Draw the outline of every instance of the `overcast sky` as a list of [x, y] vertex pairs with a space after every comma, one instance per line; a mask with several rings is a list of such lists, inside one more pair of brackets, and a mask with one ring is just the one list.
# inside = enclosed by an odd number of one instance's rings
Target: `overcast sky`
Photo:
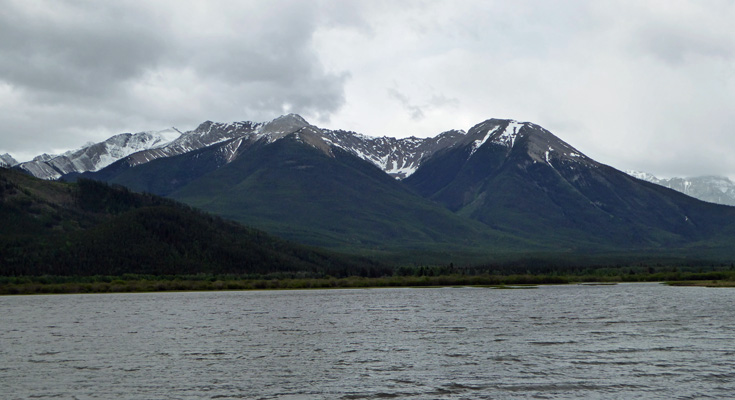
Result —
[[288, 112], [298, 113], [319, 127], [347, 129], [375, 136], [432, 136], [450, 129], [466, 129], [488, 118], [507, 118], [538, 123], [594, 159], [621, 169], [643, 170], [663, 177], [711, 174], [735, 176], [735, 2], [729, 0], [439, 1], [196, 1], [0, 0], [0, 153], [9, 152], [21, 162], [43, 152], [60, 152], [119, 133], [162, 129], [172, 126], [188, 131], [204, 121], [265, 121]]

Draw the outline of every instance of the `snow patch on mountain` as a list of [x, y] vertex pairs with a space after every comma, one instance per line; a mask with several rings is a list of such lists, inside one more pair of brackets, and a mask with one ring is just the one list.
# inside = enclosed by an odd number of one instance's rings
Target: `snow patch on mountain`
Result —
[[525, 124], [514, 120], [510, 120], [508, 124], [501, 134], [494, 138], [494, 141], [505, 144], [509, 147], [513, 147], [517, 137], [519, 136], [521, 128], [525, 127]]
[[493, 129], [488, 131], [486, 135], [481, 139], [475, 140], [472, 145], [472, 150], [471, 148], [470, 156], [474, 154], [477, 150], [479, 148], [489, 139], [490, 139], [495, 132], [500, 128], [500, 124], [494, 128]]
[[243, 142], [244, 138], [240, 137], [228, 143], [224, 146], [219, 149], [221, 155], [225, 163], [229, 163], [236, 158], [237, 153], [239, 149]]
[[339, 131], [323, 130], [324, 140], [333, 146], [349, 152], [364, 160], [373, 164], [391, 176], [397, 179], [403, 179], [414, 173], [425, 159], [438, 151], [458, 144], [460, 138], [464, 137], [466, 132], [458, 130], [448, 131], [434, 137], [426, 138], [409, 137], [405, 138], [383, 137], [375, 137], [348, 131]]

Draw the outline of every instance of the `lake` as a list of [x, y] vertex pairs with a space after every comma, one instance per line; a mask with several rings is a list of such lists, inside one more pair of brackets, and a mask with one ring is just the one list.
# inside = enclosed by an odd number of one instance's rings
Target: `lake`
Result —
[[521, 399], [610, 398], [687, 399], [732, 397], [735, 392], [735, 289], [672, 287], [656, 284], [621, 284], [610, 286], [542, 286], [536, 289], [502, 290], [484, 288], [384, 289], [14, 296], [0, 297], [0, 392], [3, 398], [148, 399]]

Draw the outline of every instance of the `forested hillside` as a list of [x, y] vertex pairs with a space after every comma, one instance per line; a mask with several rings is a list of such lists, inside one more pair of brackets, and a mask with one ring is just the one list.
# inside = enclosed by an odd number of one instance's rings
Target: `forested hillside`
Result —
[[104, 183], [82, 180], [74, 184], [44, 181], [0, 167], [0, 275], [116, 275], [128, 273], [143, 274], [189, 274], [202, 273], [263, 274], [278, 272], [296, 273], [303, 276], [380, 275], [388, 270], [371, 261], [338, 255], [291, 243], [172, 201], [151, 195], [134, 193], [123, 187], [112, 187]]

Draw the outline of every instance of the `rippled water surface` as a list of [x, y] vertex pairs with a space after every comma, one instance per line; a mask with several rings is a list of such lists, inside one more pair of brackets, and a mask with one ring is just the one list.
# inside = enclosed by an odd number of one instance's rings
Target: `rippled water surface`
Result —
[[627, 284], [612, 286], [547, 286], [523, 291], [470, 288], [178, 293], [0, 297], [0, 393], [7, 399], [45, 398], [196, 399], [236, 398], [269, 399], [398, 399], [619, 398], [727, 398], [735, 396], [735, 289], [677, 288], [654, 284]]

